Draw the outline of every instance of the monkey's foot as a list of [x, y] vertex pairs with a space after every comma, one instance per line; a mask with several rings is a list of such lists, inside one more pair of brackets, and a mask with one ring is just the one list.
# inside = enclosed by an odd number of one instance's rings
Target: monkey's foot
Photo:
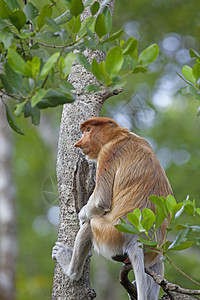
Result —
[[52, 259], [54, 259], [59, 263], [63, 270], [66, 275], [68, 273], [68, 269], [72, 256], [72, 249], [60, 242], [56, 242], [56, 245], [53, 247], [52, 252]]

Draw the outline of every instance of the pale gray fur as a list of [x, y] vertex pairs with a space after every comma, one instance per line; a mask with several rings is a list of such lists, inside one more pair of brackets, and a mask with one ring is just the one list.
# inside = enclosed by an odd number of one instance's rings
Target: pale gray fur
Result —
[[110, 211], [110, 204], [108, 209], [104, 207], [100, 204], [100, 200], [98, 198], [98, 194], [96, 195], [92, 194], [89, 199], [87, 203], [81, 210], [79, 214], [80, 226], [81, 226], [87, 221], [88, 221], [93, 218], [99, 216], [103, 215], [106, 212]]
[[[52, 254], [52, 258], [57, 260], [57, 261], [61, 266], [65, 274], [72, 280], [79, 280], [82, 274], [83, 269], [85, 261], [89, 253], [92, 246], [92, 235], [90, 223], [86, 221], [80, 229], [77, 235], [74, 246], [74, 251], [70, 248], [62, 243], [58, 243], [54, 246]], [[143, 250], [141, 246], [137, 241], [137, 236], [129, 234], [125, 234], [125, 240], [123, 248], [121, 253], [127, 253], [133, 268], [135, 276], [138, 296], [138, 300], [157, 300], [159, 293], [159, 287], [149, 275], [145, 274], [144, 267], [144, 255]], [[151, 269], [163, 276], [164, 270], [162, 261], [158, 261]]]
[[80, 229], [76, 237], [74, 246], [74, 250], [67, 246], [62, 243], [58, 242], [56, 244], [53, 248], [52, 253], [52, 258], [57, 260], [57, 261], [61, 266], [65, 274], [72, 280], [79, 280], [82, 274], [85, 261], [90, 251], [92, 246], [92, 242], [91, 237], [92, 236], [90, 224], [87, 222], [83, 224], [83, 225]]

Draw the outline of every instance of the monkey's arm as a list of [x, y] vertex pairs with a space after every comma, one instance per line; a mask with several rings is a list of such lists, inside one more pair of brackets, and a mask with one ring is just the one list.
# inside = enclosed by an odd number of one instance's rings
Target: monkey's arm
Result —
[[93, 193], [90, 197], [87, 204], [82, 208], [79, 214], [80, 224], [82, 225], [84, 222], [89, 220], [95, 217], [104, 215], [106, 212], [110, 211], [111, 206], [112, 202], [113, 188], [115, 169], [116, 162], [115, 164], [110, 154], [109, 156], [109, 160], [108, 158], [101, 159], [98, 164], [97, 171], [96, 180], [96, 184], [95, 189]]

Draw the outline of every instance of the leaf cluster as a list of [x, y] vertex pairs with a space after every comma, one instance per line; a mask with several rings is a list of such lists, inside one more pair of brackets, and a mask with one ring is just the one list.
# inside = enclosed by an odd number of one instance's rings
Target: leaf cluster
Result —
[[[185, 82], [189, 85], [182, 90], [183, 95], [191, 94], [192, 95], [199, 100], [200, 100], [200, 54], [195, 51], [194, 49], [189, 49], [190, 57], [195, 59], [196, 62], [193, 68], [187, 65], [184, 65], [182, 69], [182, 73], [183, 77], [180, 75]], [[197, 111], [197, 115], [199, 116], [200, 114], [200, 105]]]
[[[72, 66], [76, 61], [95, 76], [100, 84], [87, 85], [85, 92], [95, 92], [106, 87], [113, 90], [122, 86], [127, 82], [123, 79], [131, 73], [146, 72], [149, 64], [155, 61], [160, 51], [156, 43], [148, 47], [138, 54], [137, 41], [133, 36], [126, 41], [119, 39], [123, 33], [122, 29], [110, 34], [112, 26], [112, 18], [110, 10], [107, 6], [103, 7], [98, 1], [88, 0], [84, 5], [82, 0], [61, 0], [66, 8], [65, 12], [53, 18], [60, 0], [43, 6], [40, 10], [30, 2], [23, 4], [17, 0], [8, 1], [0, 0], [0, 50], [3, 69], [0, 75], [0, 98], [6, 95], [15, 100], [14, 114], [18, 117], [23, 114], [25, 118], [30, 117], [33, 124], [39, 124], [40, 118], [40, 110], [46, 108], [73, 102], [75, 98], [74, 87], [67, 81]], [[83, 51], [88, 48], [92, 51], [101, 50], [107, 53], [105, 61], [99, 62], [94, 58], [90, 63]], [[17, 123], [9, 106], [4, 98], [7, 114], [7, 118], [10, 125], [17, 133], [24, 134]], [[80, 16], [89, 5], [92, 14], [82, 22]]]
[[[195, 204], [195, 200], [191, 201], [188, 198], [182, 202], [177, 203], [175, 199], [172, 195], [168, 195], [167, 198], [159, 197], [153, 195], [149, 197], [150, 201], [155, 204], [156, 209], [155, 214], [151, 209], [146, 208], [141, 211], [137, 208], [131, 213], [127, 214], [128, 223], [123, 219], [121, 217], [121, 223], [114, 226], [119, 230], [123, 232], [128, 233], [134, 234], [138, 236], [138, 241], [143, 244], [152, 251], [156, 251], [165, 255], [170, 251], [177, 251], [186, 249], [190, 247], [195, 243], [200, 247], [200, 238], [198, 234], [194, 241], [191, 241], [189, 235], [192, 231], [196, 233], [200, 232], [200, 225], [178, 224], [177, 225], [177, 221], [183, 212], [191, 216], [200, 223], [200, 208], [196, 208]], [[173, 242], [166, 238], [162, 245], [157, 238], [157, 230], [161, 227], [164, 222], [168, 222], [168, 226], [167, 231], [169, 232], [173, 230], [178, 233], [175, 238]]]

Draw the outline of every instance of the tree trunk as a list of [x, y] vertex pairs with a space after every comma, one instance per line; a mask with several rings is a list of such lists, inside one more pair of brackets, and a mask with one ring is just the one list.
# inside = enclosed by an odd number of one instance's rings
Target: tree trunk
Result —
[[[88, 84], [94, 84], [98, 82], [93, 75], [77, 63], [71, 68], [70, 81], [76, 89], [77, 100], [71, 104], [64, 105], [63, 110], [59, 138], [57, 162], [57, 170], [58, 186], [60, 206], [60, 217], [58, 237], [58, 241], [61, 241], [72, 247], [77, 233], [79, 229], [79, 225], [77, 213], [87, 201], [93, 189], [94, 185], [93, 179], [95, 170], [92, 163], [88, 164], [84, 157], [80, 154], [79, 150], [73, 148], [73, 144], [80, 138], [80, 124], [87, 119], [94, 116], [98, 116], [104, 101], [112, 95], [109, 91], [105, 90], [97, 93], [90, 94], [85, 92], [84, 89]], [[85, 265], [83, 276], [78, 282], [70, 281], [63, 273], [60, 267], [56, 263], [55, 270], [52, 297], [53, 300], [57, 299], [64, 300], [87, 300], [96, 298], [96, 292], [90, 287], [90, 272], [89, 265], [90, 259], [88, 258]], [[99, 51], [93, 52], [86, 49], [85, 54], [90, 61], [95, 57], [99, 62], [104, 58], [105, 54]], [[90, 14], [89, 9], [83, 15], [82, 21]], [[112, 11], [114, 6], [114, 0], [112, 0], [109, 5]]]
[[15, 277], [16, 255], [17, 251], [16, 234], [16, 220], [15, 197], [15, 192], [13, 184], [12, 175], [12, 151], [13, 147], [12, 142], [12, 135], [11, 130], [7, 122], [5, 115], [5, 108], [2, 102], [0, 102], [0, 300], [13, 300], [15, 295]]

